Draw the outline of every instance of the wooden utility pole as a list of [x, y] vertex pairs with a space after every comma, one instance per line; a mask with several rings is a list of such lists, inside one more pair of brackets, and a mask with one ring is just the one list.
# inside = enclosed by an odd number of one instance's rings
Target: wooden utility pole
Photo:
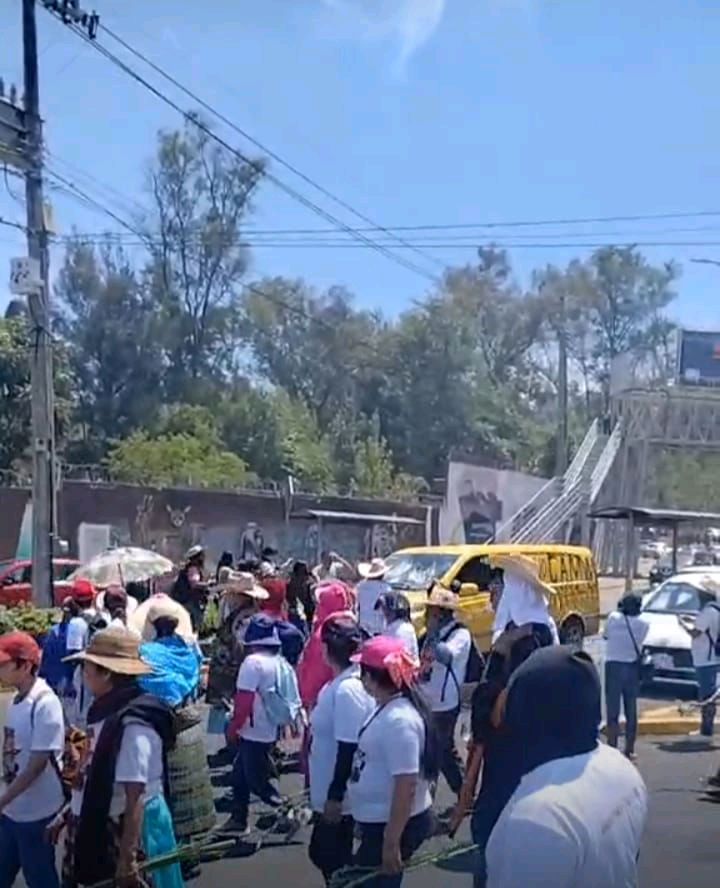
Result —
[[49, 300], [50, 302], [48, 236], [46, 229], [42, 174], [43, 158], [42, 123], [40, 113], [36, 10], [36, 0], [22, 0], [22, 24], [24, 55], [24, 104], [26, 131], [26, 196], [28, 255], [38, 273], [38, 285], [28, 290], [28, 305], [31, 334], [30, 348], [32, 403], [32, 447], [33, 469], [32, 507], [33, 513], [32, 540], [32, 591], [34, 604], [47, 607], [53, 604], [52, 563], [54, 530], [54, 402]]

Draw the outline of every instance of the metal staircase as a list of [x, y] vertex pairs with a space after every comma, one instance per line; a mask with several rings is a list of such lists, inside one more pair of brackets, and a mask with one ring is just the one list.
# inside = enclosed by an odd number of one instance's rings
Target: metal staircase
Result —
[[622, 439], [622, 430], [619, 423], [608, 438], [601, 435], [599, 422], [594, 420], [572, 462], [563, 476], [553, 478], [527, 503], [497, 530], [495, 538], [498, 542], [522, 543], [567, 542], [579, 520], [583, 542], [589, 542], [589, 529], [586, 515], [597, 497], [618, 453]]

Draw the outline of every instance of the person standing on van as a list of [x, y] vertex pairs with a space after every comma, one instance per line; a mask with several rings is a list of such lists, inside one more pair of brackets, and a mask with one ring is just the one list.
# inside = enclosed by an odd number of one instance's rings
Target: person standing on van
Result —
[[14, 631], [0, 637], [0, 682], [15, 689], [18, 693], [9, 708], [3, 743], [3, 785], [0, 791], [0, 887], [11, 888], [21, 870], [28, 888], [58, 888], [59, 882], [55, 862], [55, 850], [45, 836], [46, 828], [64, 805], [64, 795], [60, 777], [60, 765], [64, 744], [64, 726], [61, 702], [44, 680], [37, 676], [41, 653], [36, 641], [25, 632]]
[[321, 635], [324, 656], [334, 676], [321, 690], [311, 716], [309, 766], [310, 801], [314, 816], [314, 825], [308, 851], [309, 859], [322, 873], [327, 883], [335, 871], [352, 864], [354, 829], [347, 789], [360, 730], [375, 709], [375, 703], [365, 690], [360, 677], [360, 666], [350, 661], [362, 644], [363, 636], [356, 619], [349, 615], [336, 615], [327, 619], [322, 626]]
[[693, 662], [696, 672], [698, 688], [698, 700], [711, 702], [703, 703], [701, 710], [701, 727], [699, 732], [692, 732], [693, 737], [708, 738], [713, 737], [716, 706], [713, 697], [716, 691], [718, 670], [720, 663], [720, 658], [717, 651], [720, 647], [720, 606], [717, 599], [720, 592], [720, 586], [709, 577], [703, 577], [699, 584], [704, 591], [712, 596], [695, 618], [684, 615], [678, 615], [678, 624], [692, 637], [691, 646]]
[[365, 642], [359, 654], [351, 658], [360, 664], [362, 681], [366, 691], [376, 700], [377, 708], [360, 731], [348, 788], [351, 813], [360, 831], [360, 843], [353, 862], [358, 867], [381, 870], [365, 883], [366, 888], [400, 888], [404, 863], [433, 832], [430, 785], [438, 775], [438, 754], [430, 711], [416, 683], [417, 665], [407, 653], [400, 639], [377, 636]]
[[430, 705], [438, 741], [441, 771], [453, 793], [458, 796], [463, 782], [462, 762], [456, 746], [455, 731], [460, 711], [460, 689], [464, 682], [473, 643], [469, 630], [454, 618], [459, 599], [453, 592], [435, 582], [426, 603], [426, 622], [427, 630], [420, 643], [421, 659], [420, 680], [424, 694]]
[[642, 600], [638, 595], [628, 594], [619, 601], [617, 609], [608, 616], [604, 634], [606, 641], [605, 670], [605, 695], [608, 745], [618, 747], [620, 706], [622, 702], [626, 721], [625, 736], [625, 756], [634, 761], [638, 718], [637, 708], [642, 660], [642, 647], [649, 630], [649, 623], [641, 616]]
[[539, 574], [539, 565], [534, 559], [522, 554], [512, 555], [502, 555], [491, 557], [492, 576], [496, 584], [501, 583], [502, 591], [497, 604], [493, 626], [493, 643], [509, 626], [522, 626], [527, 624], [546, 625], [550, 630], [554, 644], [559, 642], [557, 627], [550, 613], [549, 602], [554, 589], [541, 580]]

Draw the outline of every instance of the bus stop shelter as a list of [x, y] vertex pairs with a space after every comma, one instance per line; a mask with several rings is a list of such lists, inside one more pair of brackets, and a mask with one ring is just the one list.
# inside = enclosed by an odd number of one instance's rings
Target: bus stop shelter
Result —
[[645, 527], [662, 527], [670, 529], [672, 533], [672, 564], [673, 572], [677, 571], [678, 528], [684, 524], [695, 524], [716, 525], [720, 523], [720, 513], [712, 513], [628, 506], [609, 506], [592, 511], [588, 517], [592, 519], [607, 520], [621, 520], [626, 522], [626, 546], [625, 585], [626, 591], [632, 591], [635, 569], [635, 529]]

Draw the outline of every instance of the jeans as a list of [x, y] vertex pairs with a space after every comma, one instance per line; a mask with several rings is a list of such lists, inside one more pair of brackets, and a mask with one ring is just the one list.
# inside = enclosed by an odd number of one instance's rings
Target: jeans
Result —
[[352, 864], [354, 831], [354, 822], [351, 816], [343, 816], [338, 824], [333, 824], [326, 822], [321, 815], [316, 813], [308, 850], [309, 859], [322, 873], [328, 883], [334, 872]]
[[[701, 701], [709, 698], [715, 693], [717, 680], [718, 665], [707, 665], [709, 666], [696, 667], [696, 674], [698, 686], [698, 699]], [[707, 737], [712, 737], [714, 730], [714, 721], [716, 710], [716, 706], [714, 702], [702, 706], [701, 711], [701, 735]]]
[[31, 822], [17, 822], [4, 815], [0, 817], [0, 888], [12, 888], [21, 870], [28, 888], [59, 888], [59, 881], [55, 864], [55, 847], [45, 840], [45, 828], [55, 818], [51, 817]]
[[462, 761], [457, 750], [455, 738], [455, 731], [460, 710], [458, 709], [433, 713], [433, 719], [440, 755], [440, 769], [453, 793], [459, 794], [463, 781], [463, 770]]
[[[360, 843], [353, 862], [355, 866], [374, 869], [381, 867], [384, 833], [386, 824], [380, 823], [360, 824]], [[401, 856], [404, 861], [408, 860], [422, 844], [433, 833], [433, 816], [430, 809], [410, 818], [401, 836]], [[364, 888], [399, 888], [402, 882], [403, 872], [393, 875], [378, 875], [364, 882]]]
[[248, 740], [241, 737], [234, 762], [231, 779], [233, 790], [233, 817], [242, 828], [247, 826], [251, 792], [271, 807], [279, 807], [282, 802], [278, 789], [273, 765], [271, 761], [271, 751], [274, 744]]
[[638, 721], [637, 708], [640, 680], [640, 672], [637, 662], [605, 661], [605, 691], [608, 744], [617, 748], [618, 741], [620, 709], [622, 704], [626, 718], [625, 741], [625, 751], [629, 756], [634, 753]]

